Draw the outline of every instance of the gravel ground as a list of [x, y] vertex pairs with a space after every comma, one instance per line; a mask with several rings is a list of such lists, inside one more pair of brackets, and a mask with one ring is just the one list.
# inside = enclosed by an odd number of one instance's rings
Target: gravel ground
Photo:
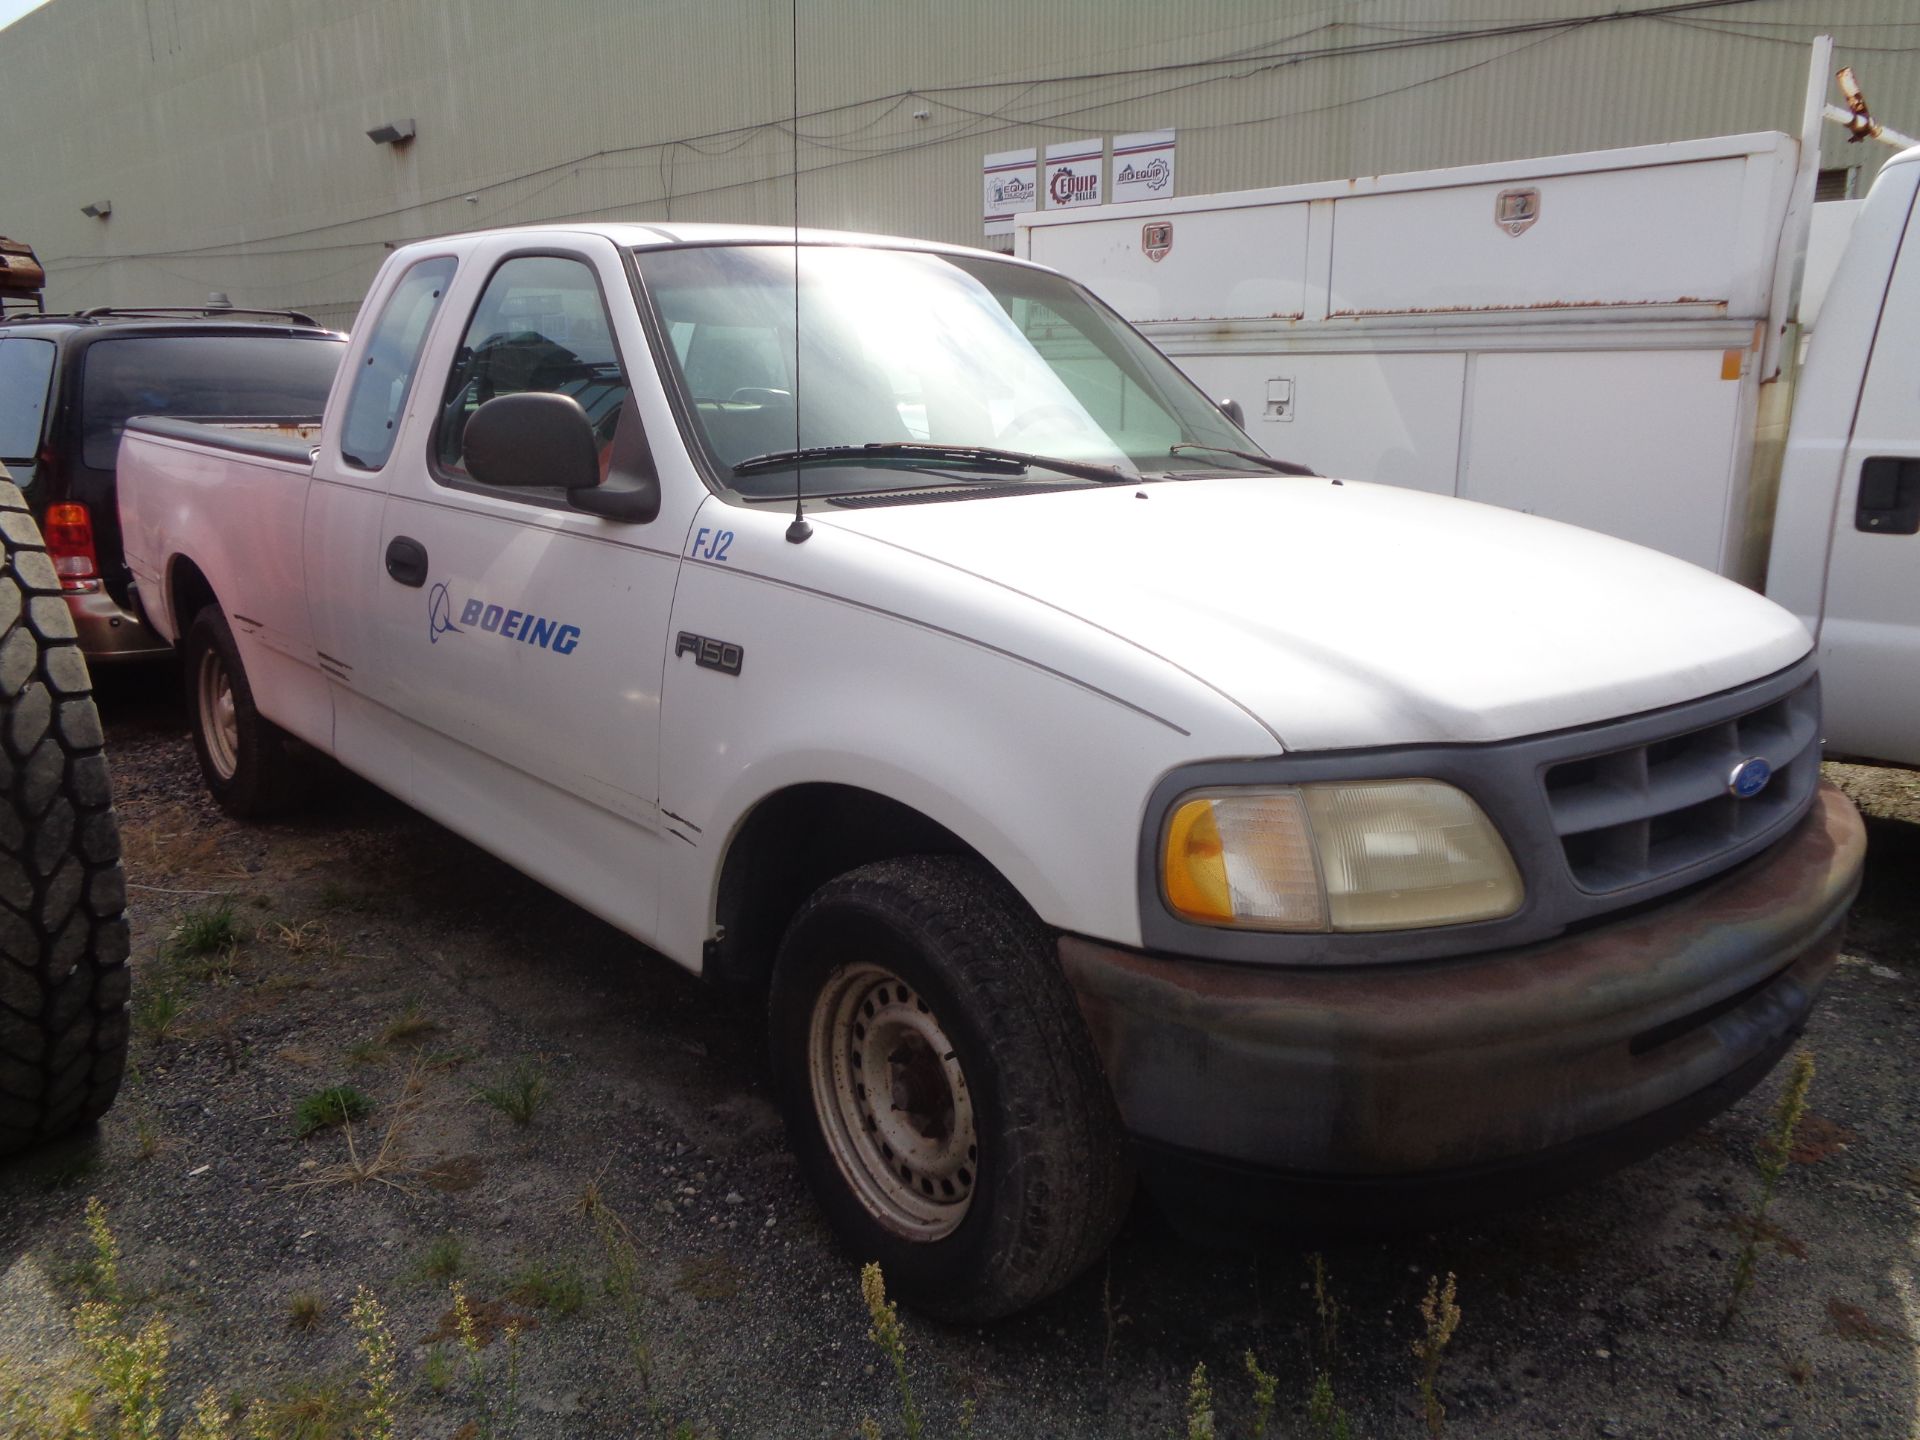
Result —
[[[139, 1075], [99, 1130], [0, 1169], [0, 1353], [32, 1369], [71, 1357], [67, 1311], [83, 1294], [81, 1210], [90, 1194], [105, 1202], [140, 1313], [164, 1313], [173, 1327], [172, 1393], [268, 1399], [282, 1435], [347, 1435], [358, 1393], [348, 1303], [356, 1285], [380, 1294], [400, 1345], [404, 1436], [480, 1435], [480, 1399], [443, 1335], [454, 1268], [488, 1320], [521, 1317], [517, 1422], [491, 1432], [536, 1437], [665, 1434], [667, 1417], [722, 1437], [848, 1436], [870, 1415], [903, 1432], [890, 1369], [869, 1340], [855, 1264], [835, 1250], [798, 1179], [761, 1077], [756, 1021], [731, 1012], [675, 967], [358, 782], [338, 776], [299, 823], [242, 828], [204, 799], [178, 710], [150, 673], [111, 675], [102, 695], [135, 903]], [[1843, 963], [1806, 1037], [1819, 1062], [1801, 1147], [1781, 1186], [1753, 1291], [1729, 1328], [1719, 1325], [1757, 1176], [1752, 1157], [1782, 1076], [1688, 1141], [1575, 1195], [1471, 1224], [1430, 1227], [1323, 1251], [1339, 1324], [1328, 1346], [1301, 1252], [1195, 1249], [1142, 1203], [1102, 1267], [1041, 1309], [989, 1329], [943, 1327], [906, 1316], [912, 1376], [933, 1436], [957, 1434], [968, 1401], [978, 1436], [1183, 1436], [1188, 1373], [1203, 1360], [1213, 1378], [1221, 1436], [1254, 1434], [1247, 1351], [1279, 1378], [1274, 1434], [1315, 1435], [1306, 1402], [1315, 1367], [1325, 1367], [1357, 1438], [1425, 1435], [1415, 1383], [1419, 1300], [1434, 1274], [1456, 1272], [1462, 1320], [1439, 1373], [1447, 1433], [1459, 1436], [1917, 1436], [1915, 1200], [1920, 1196], [1920, 1123], [1914, 1042], [1920, 974], [1920, 775], [1830, 766], [1871, 817], [1870, 872]], [[168, 936], [228, 896], [243, 938], [227, 960], [167, 959]], [[295, 1135], [301, 1097], [346, 1083], [375, 1105], [351, 1130]], [[583, 1200], [592, 1195], [630, 1235], [640, 1282], [632, 1310], [609, 1296], [610, 1254]], [[536, 1075], [545, 1094], [524, 1127], [476, 1097], [520, 1073]], [[494, 1402], [505, 1390], [504, 1341], [484, 1354]], [[153, 998], [171, 990], [184, 1008], [159, 1039]], [[294, 1322], [300, 1296], [320, 1304], [310, 1327]], [[376, 1178], [345, 1183], [353, 1158]]]

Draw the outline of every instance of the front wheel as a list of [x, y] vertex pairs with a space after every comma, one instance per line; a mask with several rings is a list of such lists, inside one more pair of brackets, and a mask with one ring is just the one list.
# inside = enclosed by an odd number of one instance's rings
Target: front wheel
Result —
[[194, 745], [206, 785], [216, 802], [228, 813], [240, 819], [265, 819], [297, 807], [307, 789], [306, 765], [292, 752], [292, 739], [258, 712], [229, 624], [216, 606], [202, 609], [189, 626], [182, 650]]
[[772, 1056], [792, 1144], [841, 1244], [860, 1260], [879, 1260], [891, 1290], [922, 1311], [955, 1321], [986, 1321], [1027, 1307], [1066, 1285], [1104, 1250], [1124, 1215], [1133, 1188], [1116, 1109], [1047, 931], [1005, 884], [975, 861], [923, 855], [870, 864], [824, 885], [797, 914], [781, 945], [770, 1002]]

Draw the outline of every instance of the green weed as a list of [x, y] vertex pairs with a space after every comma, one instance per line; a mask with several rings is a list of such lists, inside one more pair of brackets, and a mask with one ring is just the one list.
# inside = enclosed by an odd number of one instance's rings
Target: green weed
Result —
[[[503, 1331], [507, 1356], [503, 1390], [497, 1409], [483, 1353], [486, 1342], [481, 1336], [463, 1287], [456, 1281], [452, 1287], [455, 1324], [459, 1342], [467, 1358], [467, 1370], [478, 1412], [475, 1424], [476, 1440], [493, 1440], [514, 1435], [517, 1425], [518, 1387], [518, 1349], [521, 1327], [518, 1318], [507, 1318]], [[390, 1435], [379, 1440], [391, 1440]]]
[[288, 1325], [294, 1330], [304, 1332], [313, 1330], [324, 1316], [325, 1307], [321, 1297], [309, 1290], [292, 1294], [288, 1303]]
[[1313, 1294], [1317, 1319], [1318, 1358], [1322, 1368], [1331, 1368], [1338, 1356], [1338, 1336], [1340, 1316], [1340, 1305], [1331, 1290], [1324, 1258], [1318, 1251], [1309, 1256]]
[[1217, 1440], [1214, 1413], [1214, 1399], [1204, 1363], [1198, 1363], [1191, 1374], [1188, 1387], [1186, 1440]]
[[1802, 1050], [1796, 1054], [1788, 1080], [1775, 1107], [1771, 1127], [1756, 1147], [1756, 1158], [1761, 1177], [1761, 1187], [1753, 1208], [1741, 1228], [1746, 1238], [1737, 1259], [1732, 1287], [1720, 1324], [1723, 1331], [1731, 1325], [1737, 1309], [1751, 1287], [1757, 1270], [1761, 1241], [1766, 1232], [1766, 1215], [1791, 1156], [1796, 1132], [1806, 1111], [1807, 1095], [1816, 1071], [1812, 1053]]
[[897, 1304], [886, 1299], [884, 1278], [879, 1264], [870, 1262], [863, 1267], [861, 1274], [861, 1292], [871, 1323], [868, 1338], [876, 1344], [887, 1358], [893, 1370], [899, 1398], [901, 1423], [907, 1440], [921, 1440], [924, 1422], [911, 1387], [906, 1358], [905, 1331], [898, 1315]]
[[1254, 1388], [1255, 1415], [1252, 1440], [1265, 1440], [1276, 1403], [1278, 1381], [1276, 1376], [1264, 1370], [1258, 1363], [1252, 1351], [1248, 1350], [1244, 1357], [1245, 1368]]
[[162, 982], [142, 986], [133, 1009], [133, 1024], [137, 1032], [155, 1046], [163, 1044], [169, 1037], [186, 1008], [179, 992], [171, 983]]
[[443, 1282], [454, 1280], [463, 1274], [465, 1269], [464, 1242], [456, 1235], [449, 1233], [435, 1238], [428, 1246], [415, 1266], [416, 1273], [426, 1279]]
[[352, 1440], [365, 1416], [365, 1404], [348, 1378], [340, 1375], [318, 1380], [298, 1379], [270, 1399], [258, 1401], [248, 1421], [258, 1434], [277, 1440]]
[[455, 1377], [454, 1362], [450, 1353], [444, 1345], [436, 1344], [429, 1347], [422, 1363], [422, 1377], [424, 1382], [435, 1395], [444, 1395], [451, 1386]]
[[367, 1394], [365, 1408], [366, 1417], [365, 1440], [393, 1440], [396, 1362], [396, 1349], [381, 1306], [370, 1290], [361, 1285], [356, 1290], [351, 1312], [358, 1347], [362, 1353]]
[[1316, 1318], [1316, 1339], [1317, 1361], [1308, 1399], [1308, 1420], [1315, 1440], [1351, 1440], [1352, 1432], [1350, 1417], [1336, 1402], [1331, 1373], [1339, 1358], [1339, 1331], [1342, 1309], [1333, 1291], [1323, 1256], [1317, 1252], [1308, 1256]]
[[629, 1357], [632, 1362], [649, 1419], [649, 1434], [669, 1434], [678, 1440], [683, 1430], [691, 1437], [691, 1427], [671, 1424], [656, 1388], [653, 1351], [649, 1333], [646, 1288], [641, 1277], [639, 1256], [631, 1231], [603, 1195], [596, 1179], [587, 1183], [577, 1205], [578, 1212], [591, 1224], [602, 1249], [606, 1267], [603, 1284], [606, 1292], [619, 1311]]
[[238, 946], [243, 938], [231, 902], [223, 901], [216, 905], [188, 910], [169, 932], [163, 947], [165, 958], [176, 960], [214, 955]]
[[1319, 1440], [1353, 1440], [1352, 1424], [1347, 1412], [1337, 1404], [1330, 1378], [1323, 1372], [1316, 1376], [1309, 1396], [1308, 1417], [1313, 1435]]
[[337, 1127], [362, 1118], [371, 1113], [374, 1107], [367, 1097], [352, 1086], [336, 1085], [313, 1093], [301, 1099], [295, 1109], [295, 1127], [297, 1136], [304, 1138], [322, 1129]]
[[529, 1125], [543, 1104], [547, 1094], [547, 1081], [530, 1061], [522, 1061], [503, 1080], [491, 1085], [475, 1086], [475, 1096], [483, 1103], [505, 1115], [517, 1125]]
[[585, 1287], [579, 1271], [571, 1266], [551, 1267], [535, 1262], [525, 1266], [512, 1278], [505, 1297], [525, 1306], [547, 1310], [557, 1315], [570, 1315], [578, 1311], [584, 1303]]
[[347, 1047], [343, 1054], [348, 1063], [358, 1067], [363, 1067], [377, 1063], [384, 1058], [384, 1051], [380, 1042], [373, 1040], [361, 1040]]
[[1442, 1286], [1438, 1276], [1430, 1276], [1428, 1290], [1419, 1307], [1424, 1329], [1422, 1337], [1412, 1343], [1413, 1353], [1423, 1362], [1418, 1384], [1424, 1415], [1430, 1434], [1440, 1436], [1444, 1423], [1445, 1407], [1438, 1397], [1436, 1385], [1441, 1359], [1459, 1324], [1461, 1312], [1456, 1303], [1456, 1277], [1449, 1271]]

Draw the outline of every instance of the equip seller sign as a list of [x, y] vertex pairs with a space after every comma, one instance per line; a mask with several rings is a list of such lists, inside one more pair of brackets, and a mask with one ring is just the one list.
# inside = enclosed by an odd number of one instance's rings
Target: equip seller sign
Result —
[[1096, 139], [1047, 145], [1045, 155], [1044, 204], [1048, 210], [1102, 204], [1102, 176], [1105, 147], [1104, 139]]

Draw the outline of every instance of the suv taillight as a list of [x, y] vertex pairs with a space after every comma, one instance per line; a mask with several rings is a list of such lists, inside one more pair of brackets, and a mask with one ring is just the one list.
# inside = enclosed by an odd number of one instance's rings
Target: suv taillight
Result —
[[101, 588], [90, 515], [86, 505], [76, 503], [57, 503], [49, 506], [43, 524], [43, 533], [50, 557], [65, 591], [91, 591]]

